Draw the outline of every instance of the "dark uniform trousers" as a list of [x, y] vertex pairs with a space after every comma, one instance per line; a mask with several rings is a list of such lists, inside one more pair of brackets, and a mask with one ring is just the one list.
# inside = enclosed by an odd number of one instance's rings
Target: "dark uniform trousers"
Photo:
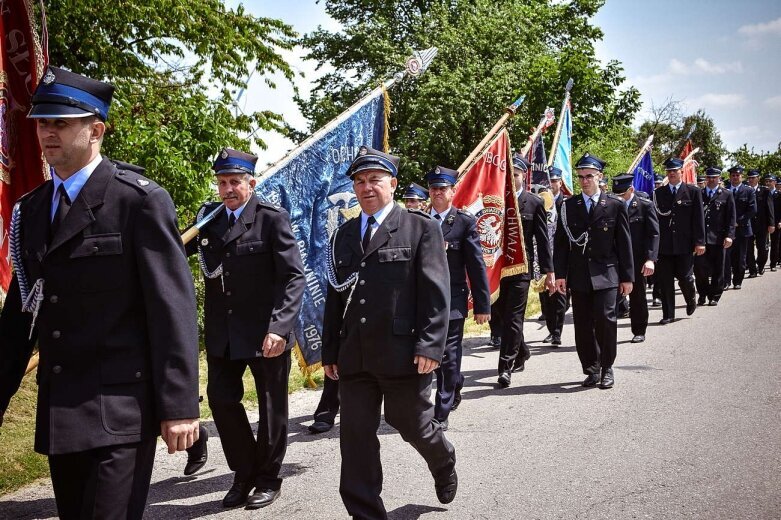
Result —
[[554, 336], [561, 336], [564, 323], [565, 315], [569, 302], [568, 303], [569, 296], [560, 294], [558, 291], [551, 295], [545, 290], [539, 294], [541, 305], [545, 316], [546, 326], [549, 333]]
[[705, 245], [705, 228], [702, 196], [698, 187], [681, 183], [673, 197], [670, 186], [662, 186], [655, 190], [655, 203], [658, 210], [660, 233], [659, 258], [657, 263], [655, 285], [659, 285], [664, 319], [675, 319], [675, 302], [674, 279], [678, 279], [678, 284], [685, 299], [689, 302], [695, 299], [696, 295], [693, 273], [694, 255], [694, 246]]
[[339, 381], [324, 377], [323, 388], [319, 402], [314, 414], [314, 422], [321, 421], [333, 425], [340, 408], [339, 387]]
[[386, 422], [397, 430], [424, 458], [435, 480], [448, 477], [455, 467], [455, 449], [446, 439], [441, 426], [434, 418], [434, 406], [430, 399], [433, 374], [419, 375], [413, 361], [415, 354], [440, 361], [443, 354], [450, 311], [450, 281], [441, 228], [429, 215], [391, 205], [388, 214], [373, 234], [365, 252], [361, 245], [361, 218], [352, 219], [340, 227], [333, 238], [333, 252], [337, 277], [341, 284], [356, 272], [358, 279], [352, 289], [339, 293], [329, 284], [326, 301], [323, 331], [323, 365], [338, 365], [341, 408], [340, 434], [341, 466], [340, 494], [349, 515], [362, 519], [386, 519], [387, 515], [382, 499], [382, 467], [377, 433], [383, 402]]
[[621, 282], [632, 282], [634, 274], [632, 247], [627, 210], [622, 200], [603, 192], [589, 216], [582, 196], [573, 197], [564, 202], [568, 228], [572, 236], [576, 238], [588, 231], [589, 239], [585, 247], [572, 244], [565, 230], [563, 218], [558, 221], [555, 239], [554, 258], [556, 279], [566, 279], [571, 293], [576, 346], [584, 374], [599, 374], [600, 370], [612, 367], [616, 357], [617, 332], [616, 305], [618, 287]]
[[487, 315], [490, 311], [490, 293], [482, 249], [476, 227], [476, 218], [465, 211], [452, 208], [442, 217], [441, 228], [445, 244], [450, 283], [450, 311], [445, 348], [439, 368], [435, 372], [437, 379], [437, 390], [435, 400], [435, 418], [441, 422], [446, 421], [452, 408], [456, 394], [463, 386], [463, 377], [461, 370], [463, 332], [465, 320], [468, 315], [468, 299], [470, 292], [470, 285], [473, 299], [474, 313]]
[[734, 285], [742, 285], [747, 265], [747, 251], [750, 239], [755, 235], [751, 220], [757, 212], [757, 203], [755, 190], [746, 185], [740, 185], [733, 195], [735, 204], [736, 220], [735, 238], [725, 257], [724, 282], [725, 286]]
[[[648, 306], [646, 296], [646, 285], [642, 270], [646, 261], [658, 262], [659, 236], [659, 224], [655, 208], [650, 200], [639, 197], [635, 195], [628, 204], [627, 208], [632, 244], [635, 283], [629, 296], [630, 304], [630, 321], [632, 334], [645, 336], [648, 323]], [[624, 297], [617, 295], [620, 309], [620, 303], [626, 301]]]
[[768, 227], [775, 227], [774, 201], [769, 189], [764, 186], [758, 186], [755, 192], [757, 211], [752, 220], [753, 236], [749, 238], [747, 248], [747, 266], [750, 274], [754, 275], [763, 273], [769, 256], [769, 247], [770, 249]]
[[705, 206], [706, 242], [706, 253], [696, 258], [694, 268], [698, 293], [701, 300], [706, 298], [711, 301], [718, 302], [724, 290], [724, 266], [728, 251], [724, 249], [724, 242], [726, 238], [732, 239], [734, 244], [736, 220], [735, 202], [731, 191], [718, 187], [712, 198], [708, 197], [706, 188], [701, 191]]
[[[279, 475], [287, 444], [288, 420], [287, 386], [290, 367], [291, 332], [294, 326], [305, 284], [303, 265], [287, 213], [281, 208], [262, 202], [253, 194], [231, 227], [225, 211], [201, 228], [197, 239], [188, 244], [187, 251], [192, 255], [200, 245], [200, 255], [208, 270], [213, 271], [222, 265], [223, 275], [210, 278], [205, 275], [205, 338], [208, 368], [207, 396], [227, 461], [237, 480], [255, 483], [255, 487], [280, 490], [282, 480]], [[256, 386], [259, 411], [257, 440], [254, 435], [241, 400], [244, 394], [242, 377], [248, 367], [251, 372]], [[288, 339], [286, 350], [276, 358], [262, 357], [262, 343], [269, 332]], [[205, 215], [217, 206], [209, 204], [202, 210]]]
[[779, 245], [781, 240], [781, 230], [778, 229], [778, 224], [781, 223], [781, 192], [776, 190], [768, 195], [768, 196], [773, 202], [774, 225], [776, 229], [770, 236], [770, 249], [769, 262], [771, 268], [777, 267], [781, 262], [781, 257]]
[[[21, 244], [22, 268], [14, 274], [0, 319], [0, 415], [18, 388], [37, 339], [40, 356], [35, 438], [35, 451], [47, 455], [60, 518], [115, 518], [140, 519], [144, 511], [161, 421], [198, 417], [197, 331], [195, 291], [177, 227], [175, 209], [169, 195], [156, 184], [140, 175], [140, 168], [103, 158], [89, 177], [56, 230], [50, 226], [53, 182], [49, 180], [20, 200]], [[32, 314], [23, 312], [19, 276], [23, 270], [30, 287], [37, 279], [45, 279], [39, 313], [30, 337]]]
[[[530, 350], [524, 339], [523, 327], [531, 278], [531, 273], [523, 273], [502, 278], [500, 284], [500, 295], [494, 305], [500, 317], [501, 329], [501, 346], [498, 365], [498, 374], [510, 371], [516, 366], [530, 358]], [[518, 198], [519, 212], [521, 217], [526, 253], [526, 261], [530, 271], [536, 259], [542, 273], [553, 272], [553, 264], [550, 251], [546, 211], [542, 199], [524, 189]]]

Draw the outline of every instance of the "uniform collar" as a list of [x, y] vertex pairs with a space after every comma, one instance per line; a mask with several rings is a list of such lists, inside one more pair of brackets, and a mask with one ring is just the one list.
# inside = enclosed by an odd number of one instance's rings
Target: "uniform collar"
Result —
[[53, 218], [59, 199], [58, 190], [60, 185], [63, 185], [66, 192], [71, 202], [75, 201], [83, 187], [102, 160], [102, 156], [98, 153], [95, 158], [86, 165], [77, 171], [65, 180], [63, 180], [57, 175], [55, 170], [52, 176], [53, 184], [53, 188], [51, 209], [51, 213], [50, 217]]
[[238, 220], [241, 214], [251, 199], [253, 197], [250, 197], [244, 204], [235, 210], [230, 210], [226, 205], [226, 213], [229, 219], [230, 215], [234, 215], [236, 220]]
[[673, 190], [671, 189], [675, 189], [676, 191], [680, 189], [683, 183], [683, 181], [680, 181], [678, 184], [674, 185], [670, 183], [668, 185], [671, 191]]
[[[380, 226], [387, 216], [390, 214], [391, 210], [396, 203], [392, 199], [387, 205], [372, 215], [370, 215], [374, 217], [375, 221], [374, 227], [376, 228]], [[362, 237], [366, 228], [369, 215], [363, 211], [361, 211], [361, 235]]]
[[436, 217], [436, 215], [440, 215], [440, 220], [439, 218], [438, 222], [441, 226], [447, 215], [451, 210], [453, 205], [449, 205], [447, 209], [440, 213], [438, 213], [432, 206], [430, 213], [432, 217]]

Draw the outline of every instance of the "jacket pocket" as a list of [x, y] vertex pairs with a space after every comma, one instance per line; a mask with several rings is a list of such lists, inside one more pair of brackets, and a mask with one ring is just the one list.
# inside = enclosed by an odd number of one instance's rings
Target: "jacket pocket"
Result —
[[241, 243], [242, 242], [236, 243], [236, 255], [247, 255], [263, 253], [268, 251], [268, 245], [264, 241], [260, 240], [254, 240]]
[[405, 335], [410, 336], [415, 335], [415, 329], [413, 320], [405, 318], [393, 318], [393, 335]]
[[146, 368], [137, 363], [108, 363], [101, 365], [101, 419], [105, 430], [109, 433], [116, 435], [138, 435], [142, 430], [144, 410], [151, 409], [149, 378]]
[[121, 255], [123, 251], [121, 233], [110, 233], [106, 234], [84, 235], [82, 243], [76, 246], [69, 257], [73, 258], [77, 258], [97, 256]]
[[377, 251], [378, 255], [378, 259], [380, 263], [411, 261], [411, 247], [387, 247], [385, 248], [381, 248]]

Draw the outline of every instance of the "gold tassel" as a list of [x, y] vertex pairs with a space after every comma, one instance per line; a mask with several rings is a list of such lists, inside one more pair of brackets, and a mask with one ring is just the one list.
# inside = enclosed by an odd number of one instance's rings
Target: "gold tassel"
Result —
[[319, 362], [313, 365], [307, 365], [299, 345], [296, 343], [293, 349], [293, 354], [297, 361], [305, 380], [307, 386], [312, 389], [316, 389], [317, 385], [311, 375], [323, 365]]
[[391, 107], [391, 102], [388, 91], [383, 85], [382, 91], [383, 95], [384, 105], [384, 125], [383, 148], [383, 152], [388, 153], [390, 149], [389, 138], [389, 118]]

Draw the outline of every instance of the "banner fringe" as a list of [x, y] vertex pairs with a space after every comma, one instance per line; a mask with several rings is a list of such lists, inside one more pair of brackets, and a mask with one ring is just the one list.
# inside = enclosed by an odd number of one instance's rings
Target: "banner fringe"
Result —
[[383, 115], [384, 119], [383, 151], [388, 154], [390, 149], [389, 138], [389, 117], [391, 109], [391, 102], [389, 94], [383, 83], [382, 88], [384, 107]]
[[313, 373], [320, 369], [322, 365], [321, 362], [311, 365], [307, 365], [300, 347], [298, 343], [296, 343], [293, 348], [293, 354], [304, 377], [306, 385], [311, 389], [316, 389], [317, 385], [312, 377]]

